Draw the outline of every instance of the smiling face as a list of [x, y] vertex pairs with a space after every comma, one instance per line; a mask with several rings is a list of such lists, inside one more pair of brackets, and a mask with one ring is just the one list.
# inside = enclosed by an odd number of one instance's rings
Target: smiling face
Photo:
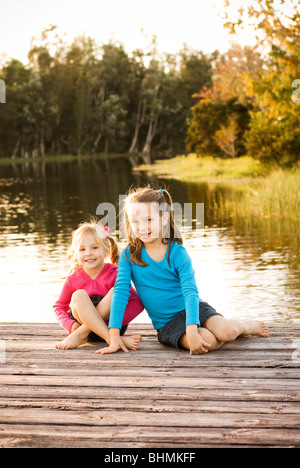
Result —
[[76, 253], [77, 258], [79, 265], [81, 265], [86, 272], [90, 272], [94, 273], [101, 270], [105, 265], [104, 261], [107, 255], [103, 246], [96, 242], [96, 240], [92, 234], [86, 234], [81, 240], [77, 248]]
[[161, 241], [162, 239], [162, 231], [164, 226], [166, 226], [168, 219], [168, 213], [160, 214], [157, 203], [130, 203], [127, 212], [130, 224], [131, 229], [134, 236], [139, 239], [144, 243], [151, 243], [158, 240]]

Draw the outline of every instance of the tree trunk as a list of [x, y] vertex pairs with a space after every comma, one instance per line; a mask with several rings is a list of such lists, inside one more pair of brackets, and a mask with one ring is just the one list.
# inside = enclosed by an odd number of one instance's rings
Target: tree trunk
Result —
[[158, 122], [158, 116], [154, 121], [153, 117], [151, 117], [148, 129], [148, 131], [144, 146], [142, 151], [142, 155], [145, 156], [149, 157], [150, 155], [152, 141], [155, 135]]
[[102, 133], [99, 133], [96, 138], [93, 145], [92, 153], [95, 153], [96, 151], [96, 149], [102, 137]]
[[16, 143], [14, 150], [11, 156], [11, 159], [15, 159], [17, 155], [19, 148], [21, 140], [21, 136], [19, 136]]
[[131, 154], [134, 153], [138, 152], [137, 144], [138, 142], [138, 137], [140, 128], [144, 121], [147, 101], [145, 100], [141, 101], [140, 99], [138, 106], [137, 118], [135, 130], [133, 139], [130, 147], [128, 152]]
[[135, 129], [135, 131], [133, 139], [130, 147], [128, 152], [131, 154], [137, 152], [136, 149], [138, 138], [139, 130], [140, 126], [138, 122], [137, 123]]
[[43, 159], [44, 157], [45, 159], [45, 150], [44, 135], [44, 131], [43, 129], [41, 133], [40, 146], [40, 153]]
[[104, 152], [107, 153], [109, 152], [109, 140], [108, 135], [105, 139]]
[[82, 154], [82, 150], [84, 149], [84, 147], [88, 141], [89, 137], [88, 139], [88, 135], [83, 141], [82, 140], [77, 150], [78, 157], [79, 156], [83, 155]]

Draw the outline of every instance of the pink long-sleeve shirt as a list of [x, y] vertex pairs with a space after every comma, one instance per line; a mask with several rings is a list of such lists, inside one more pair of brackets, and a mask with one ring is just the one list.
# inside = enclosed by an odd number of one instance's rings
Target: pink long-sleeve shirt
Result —
[[[54, 305], [54, 312], [58, 321], [63, 328], [70, 333], [71, 327], [75, 321], [69, 317], [70, 305], [73, 293], [78, 290], [81, 289], [85, 290], [89, 296], [98, 295], [104, 297], [115, 284], [118, 271], [117, 266], [109, 263], [106, 263], [103, 269], [97, 277], [93, 279], [80, 267], [74, 272], [67, 277], [64, 283], [58, 299]], [[144, 307], [137, 294], [134, 288], [131, 288], [131, 293], [125, 313], [123, 321], [123, 326], [128, 324], [144, 310]]]

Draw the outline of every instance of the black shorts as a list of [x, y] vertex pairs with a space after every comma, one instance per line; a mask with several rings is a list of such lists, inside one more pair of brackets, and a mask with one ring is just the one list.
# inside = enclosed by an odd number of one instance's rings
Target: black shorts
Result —
[[[157, 335], [159, 342], [165, 345], [174, 346], [172, 347], [180, 348], [179, 341], [182, 335], [186, 333], [186, 311], [184, 310], [180, 312], [164, 326], [158, 330]], [[209, 318], [213, 316], [223, 316], [207, 303], [205, 302], [199, 302], [199, 316], [200, 326]]]
[[[90, 342], [104, 342], [106, 341], [93, 332], [92, 331], [89, 335], [88, 340]], [[92, 302], [95, 307], [100, 303], [104, 296], [100, 296], [94, 295], [95, 296], [90, 296], [90, 298]], [[126, 326], [123, 326], [120, 332], [120, 334], [122, 337], [125, 333], [128, 327], [128, 325], [124, 325]], [[72, 313], [72, 309], [70, 308], [69, 312], [69, 316], [72, 320], [77, 321], [75, 317], [74, 317]]]

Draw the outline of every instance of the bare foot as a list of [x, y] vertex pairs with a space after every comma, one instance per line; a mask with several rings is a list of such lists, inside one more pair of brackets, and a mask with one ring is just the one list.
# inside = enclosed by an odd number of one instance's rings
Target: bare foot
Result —
[[55, 348], [58, 349], [72, 349], [86, 343], [89, 335], [90, 331], [85, 329], [85, 327], [80, 327], [72, 333], [64, 340], [56, 345]]
[[142, 338], [141, 335], [134, 335], [132, 336], [123, 336], [121, 337], [127, 349], [133, 350], [137, 350], [139, 345]]
[[242, 336], [247, 337], [268, 337], [269, 333], [268, 327], [267, 326], [264, 322], [252, 321], [245, 321], [247, 322], [243, 322], [245, 326], [245, 331]]

